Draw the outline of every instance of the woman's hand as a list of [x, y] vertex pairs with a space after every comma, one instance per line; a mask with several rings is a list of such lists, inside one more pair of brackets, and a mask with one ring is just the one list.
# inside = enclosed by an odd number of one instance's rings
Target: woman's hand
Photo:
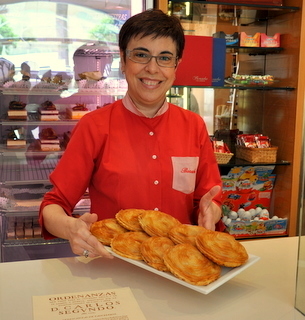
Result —
[[101, 256], [107, 258], [114, 258], [104, 247], [97, 239], [96, 237], [91, 234], [90, 229], [92, 223], [96, 222], [99, 217], [95, 214], [85, 213], [79, 218], [72, 221], [70, 229], [68, 235], [68, 239], [70, 243], [73, 253], [80, 255], [84, 255], [92, 258], [94, 257]]
[[74, 254], [87, 256], [92, 258], [95, 257], [100, 256], [108, 258], [114, 258], [95, 237], [91, 234], [90, 230], [92, 223], [96, 222], [98, 218], [97, 214], [93, 213], [85, 213], [77, 219], [66, 214], [62, 207], [56, 204], [51, 204], [46, 206], [45, 206], [42, 213], [43, 215], [44, 226], [49, 233], [57, 237], [69, 240], [71, 248]]
[[210, 230], [215, 230], [215, 224], [220, 220], [221, 216], [221, 207], [213, 201], [214, 197], [221, 191], [221, 187], [218, 185], [216, 185], [208, 192], [202, 197], [200, 201], [199, 208], [198, 225]]

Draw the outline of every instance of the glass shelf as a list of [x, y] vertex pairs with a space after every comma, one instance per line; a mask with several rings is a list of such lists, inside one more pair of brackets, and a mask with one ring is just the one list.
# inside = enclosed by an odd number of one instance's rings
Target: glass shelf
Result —
[[27, 239], [12, 239], [8, 240], [6, 239], [3, 243], [4, 246], [7, 247], [26, 246], [52, 244], [59, 244], [68, 243], [68, 240], [58, 238], [50, 240], [46, 240], [42, 238], [31, 238]]
[[247, 4], [223, 2], [211, 1], [180, 1], [174, 0], [169, 2], [168, 10], [171, 14], [175, 15], [183, 21], [205, 21], [209, 23], [217, 18], [221, 20], [224, 23], [234, 23], [235, 26], [247, 26], [251, 25], [264, 24], [268, 21], [282, 15], [299, 11], [300, 7], [288, 6], [279, 6], [269, 5], [253, 4], [251, 3]]
[[264, 55], [281, 53], [284, 49], [285, 48], [279, 47], [248, 47], [232, 46], [228, 46], [230, 45], [226, 46], [226, 52], [229, 53], [240, 53], [252, 55]]
[[294, 87], [284, 86], [283, 87], [279, 86], [270, 86], [250, 85], [226, 85], [224, 86], [173, 86], [173, 88], [190, 88], [215, 89], [229, 89], [248, 90], [257, 90], [268, 91], [275, 90], [292, 91], [296, 89]]
[[219, 164], [219, 167], [226, 168], [230, 168], [234, 166], [254, 166], [273, 165], [277, 165], [275, 166], [282, 165], [290, 165], [290, 162], [285, 160], [278, 160], [274, 163], [269, 163], [261, 162], [255, 163], [249, 162], [245, 160], [234, 157], [226, 164]]
[[244, 9], [263, 10], [274, 11], [278, 11], [282, 12], [277, 14], [279, 14], [297, 11], [301, 9], [299, 7], [291, 6], [286, 6], [266, 5], [250, 3], [246, 4], [238, 3], [227, 2], [211, 1], [186, 1], [172, 0], [169, 2], [176, 3], [186, 2], [198, 4], [212, 5], [233, 6], [237, 7], [239, 9]]

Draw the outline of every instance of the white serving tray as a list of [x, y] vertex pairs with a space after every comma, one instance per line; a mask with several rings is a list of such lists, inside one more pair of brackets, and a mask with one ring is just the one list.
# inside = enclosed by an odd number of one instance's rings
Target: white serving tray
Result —
[[243, 265], [239, 267], [231, 268], [226, 267], [222, 267], [221, 276], [215, 281], [205, 286], [200, 286], [192, 285], [184, 281], [179, 279], [170, 273], [168, 272], [163, 272], [156, 269], [150, 266], [143, 261], [135, 260], [123, 257], [113, 252], [110, 247], [105, 246], [106, 250], [110, 252], [114, 256], [127, 262], [158, 275], [165, 278], [196, 291], [203, 294], [208, 294], [228, 281], [258, 261], [260, 257], [250, 254], [249, 253], [249, 258], [247, 262]]

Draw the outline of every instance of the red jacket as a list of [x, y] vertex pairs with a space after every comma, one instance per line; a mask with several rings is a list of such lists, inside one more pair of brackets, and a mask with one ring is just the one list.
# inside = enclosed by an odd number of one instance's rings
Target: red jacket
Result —
[[[148, 118], [139, 116], [125, 108], [121, 100], [90, 113], [80, 120], [73, 131], [71, 139], [65, 152], [54, 171], [49, 177], [54, 188], [46, 194], [42, 203], [40, 213], [44, 206], [54, 203], [59, 205], [70, 215], [78, 202], [88, 187], [91, 201], [91, 212], [97, 213], [100, 219], [112, 217], [121, 209], [133, 208], [150, 209], [157, 209], [172, 215], [184, 223], [197, 224], [198, 203], [201, 197], [215, 185], [221, 185], [219, 170], [213, 152], [210, 140], [203, 120], [199, 115], [171, 104], [166, 112], [153, 118]], [[45, 238], [52, 237], [44, 229]], [[220, 196], [214, 200], [220, 203]], [[43, 226], [41, 214], [40, 221]]]

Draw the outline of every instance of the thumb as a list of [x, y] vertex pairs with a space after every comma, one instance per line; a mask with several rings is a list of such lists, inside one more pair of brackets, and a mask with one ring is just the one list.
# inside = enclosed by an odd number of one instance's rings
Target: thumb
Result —
[[90, 225], [98, 220], [98, 218], [97, 214], [93, 213], [92, 214], [87, 212], [88, 213], [84, 213], [79, 219], [83, 220], [88, 226], [89, 228], [90, 226]]
[[207, 209], [210, 205], [212, 201], [217, 195], [221, 190], [221, 187], [218, 185], [216, 185], [209, 190], [211, 191], [209, 191], [201, 198], [200, 203], [200, 207], [203, 209]]

